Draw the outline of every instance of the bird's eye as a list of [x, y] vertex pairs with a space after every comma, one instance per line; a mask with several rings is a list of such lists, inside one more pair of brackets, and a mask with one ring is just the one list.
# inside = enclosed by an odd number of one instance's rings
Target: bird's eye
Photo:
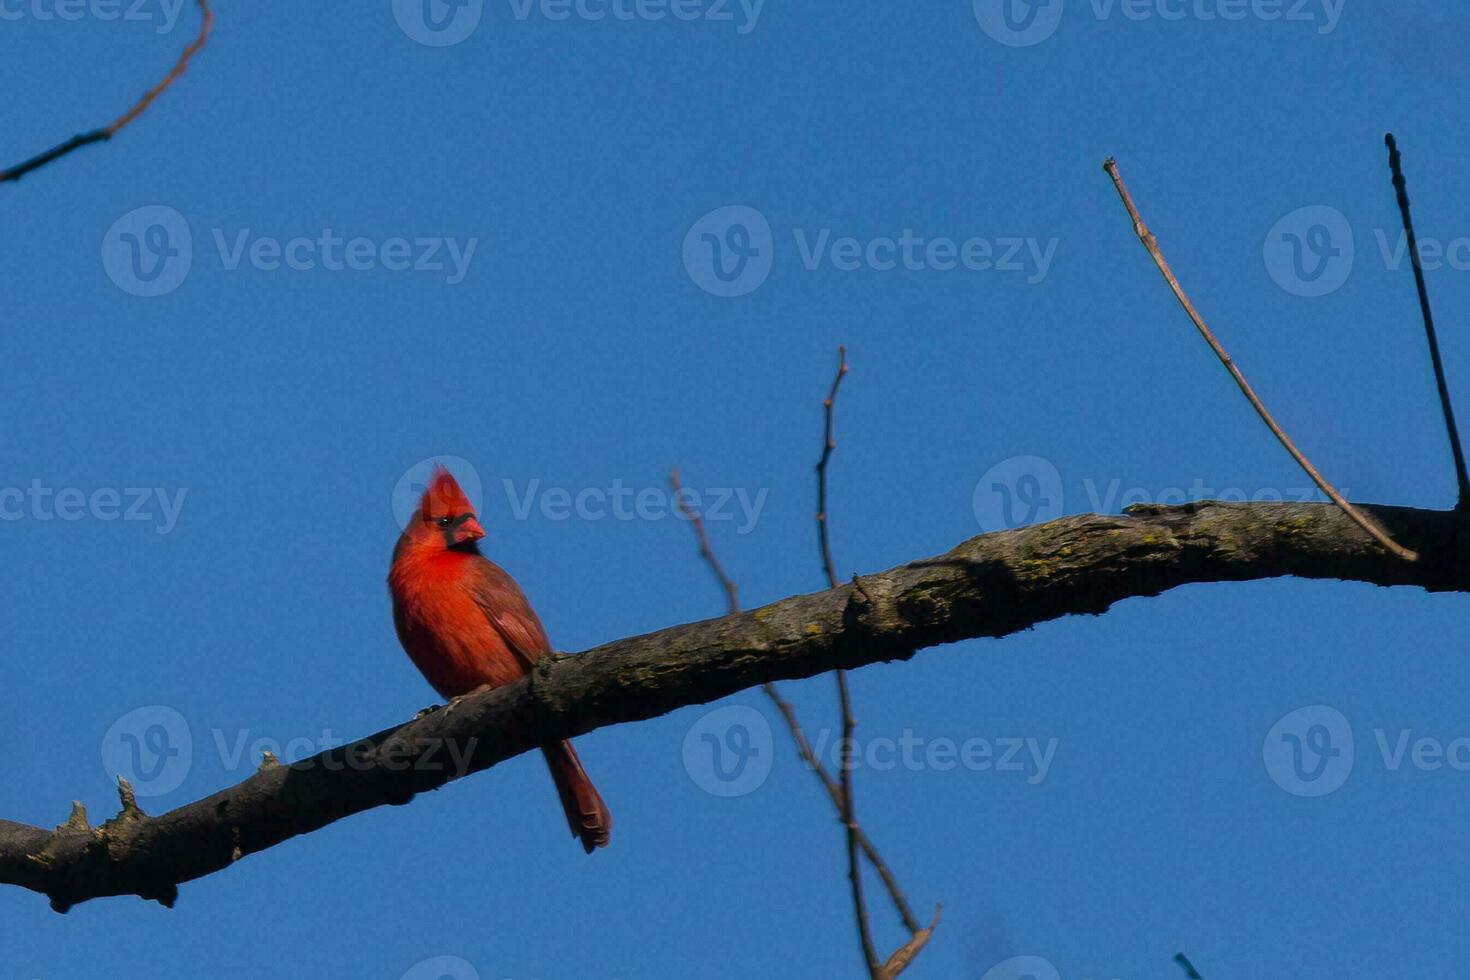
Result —
[[436, 523], [441, 527], [448, 527], [451, 523], [451, 518], [446, 516], [438, 518]]

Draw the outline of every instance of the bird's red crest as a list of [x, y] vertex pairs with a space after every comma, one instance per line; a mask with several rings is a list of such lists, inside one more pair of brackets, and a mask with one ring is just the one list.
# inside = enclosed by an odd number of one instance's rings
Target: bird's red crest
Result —
[[435, 464], [434, 470], [420, 502], [420, 509], [425, 519], [432, 520], [441, 517], [457, 517], [461, 515], [474, 513], [474, 508], [450, 472], [440, 464]]

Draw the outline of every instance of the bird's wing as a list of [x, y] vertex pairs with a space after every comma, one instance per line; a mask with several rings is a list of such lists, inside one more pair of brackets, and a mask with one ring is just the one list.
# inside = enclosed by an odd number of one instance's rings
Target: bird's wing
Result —
[[511, 576], [486, 558], [476, 563], [476, 573], [472, 587], [475, 600], [484, 612], [487, 619], [528, 672], [543, 653], [551, 651], [550, 643], [542, 624], [523, 593]]

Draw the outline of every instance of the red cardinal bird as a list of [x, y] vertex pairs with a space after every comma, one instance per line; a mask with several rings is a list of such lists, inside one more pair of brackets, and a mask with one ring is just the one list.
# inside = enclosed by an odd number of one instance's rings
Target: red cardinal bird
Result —
[[[447, 469], [437, 465], [421, 502], [395, 547], [389, 578], [397, 634], [407, 654], [432, 686], [445, 698], [462, 696], [484, 686], [500, 686], [524, 677], [542, 654], [552, 649], [540, 621], [512, 577], [480, 554], [477, 541], [486, 535], [465, 495]], [[612, 816], [583, 769], [569, 741], [542, 748], [571, 829], [588, 853], [609, 843]]]

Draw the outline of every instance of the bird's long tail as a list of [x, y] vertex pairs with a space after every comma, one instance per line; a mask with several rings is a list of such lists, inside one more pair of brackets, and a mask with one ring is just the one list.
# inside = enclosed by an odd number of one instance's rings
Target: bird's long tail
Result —
[[585, 851], [590, 854], [596, 847], [606, 846], [610, 840], [611, 815], [583, 768], [570, 742], [564, 741], [542, 749], [549, 768], [573, 835], [579, 838]]

